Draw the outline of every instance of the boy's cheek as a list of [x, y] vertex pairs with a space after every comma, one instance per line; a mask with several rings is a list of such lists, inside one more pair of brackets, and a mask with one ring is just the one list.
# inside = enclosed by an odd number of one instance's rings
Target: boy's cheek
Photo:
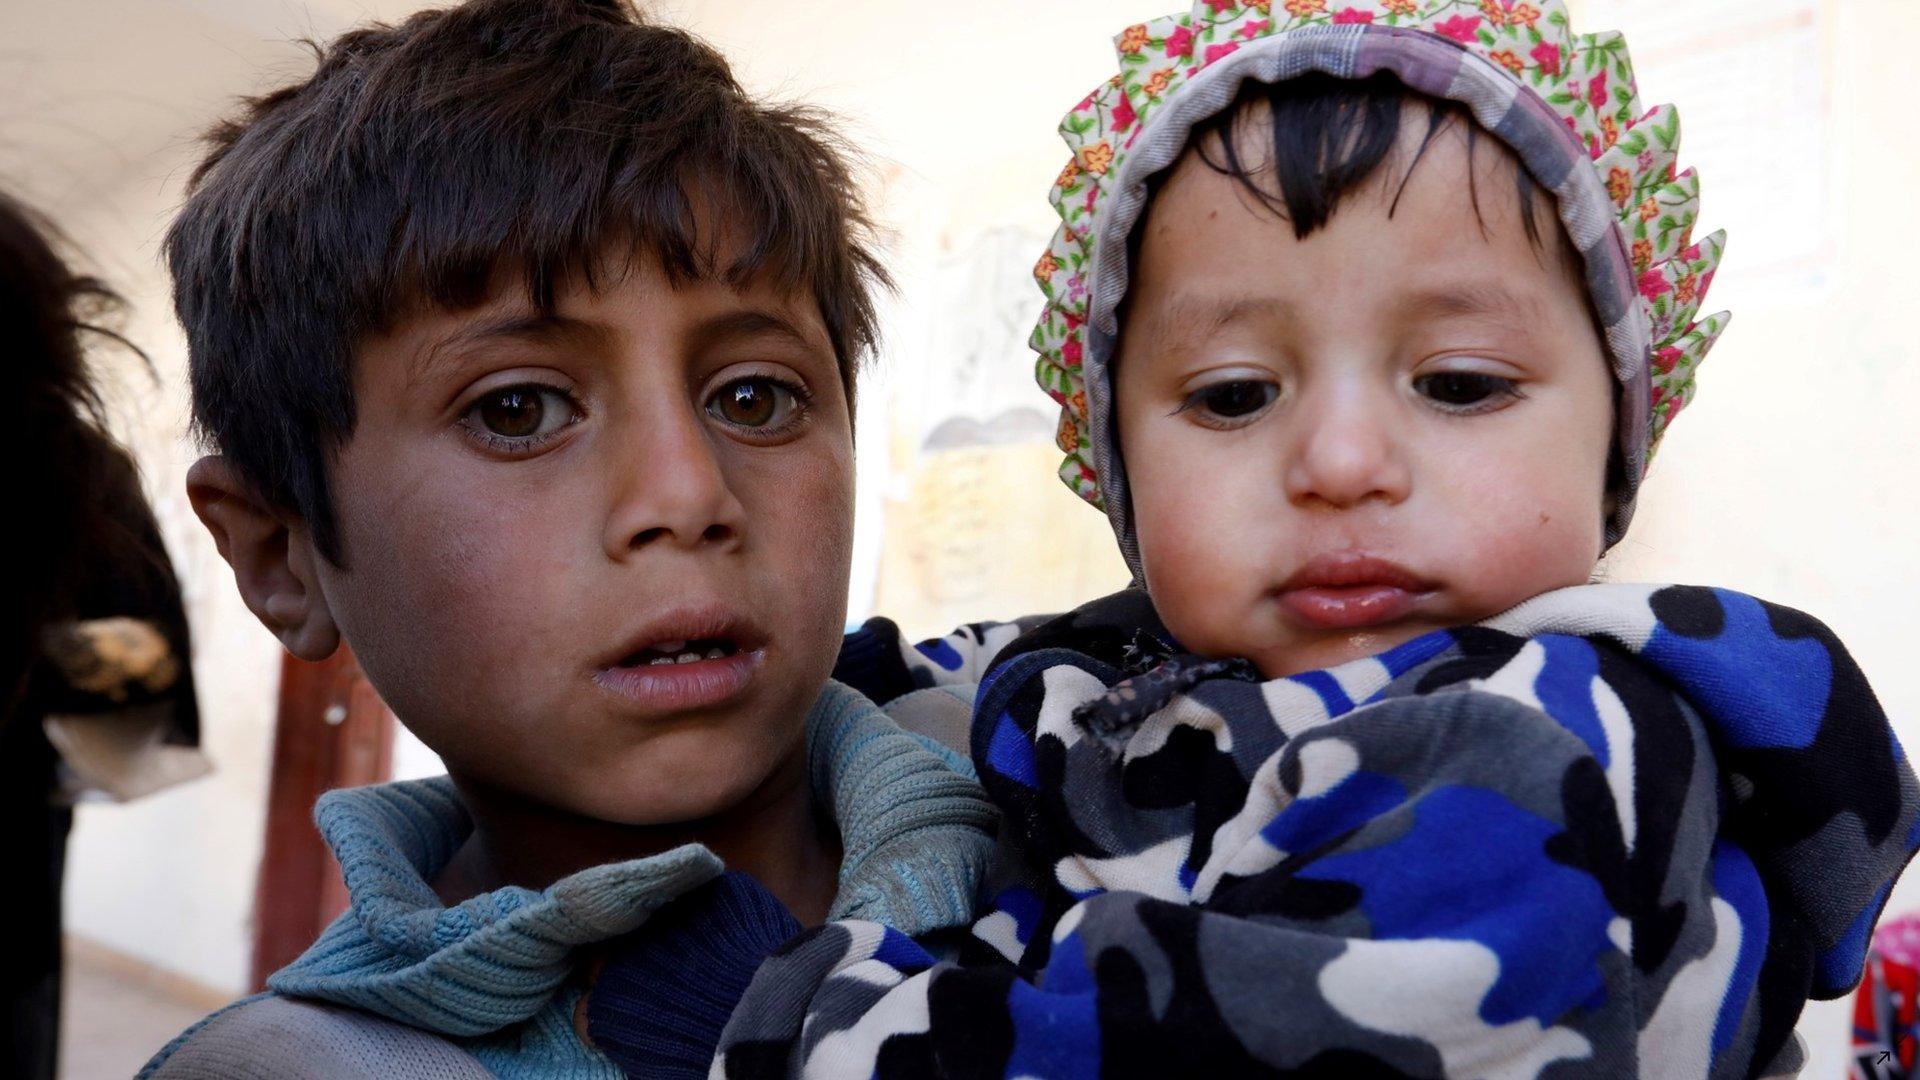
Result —
[[831, 670], [845, 616], [852, 537], [853, 487], [850, 453], [834, 452], [731, 478], [746, 513], [737, 602], [753, 605], [782, 645], [755, 697], [756, 713], [727, 723], [641, 730], [597, 716], [588, 679], [600, 638], [617, 639], [649, 596], [608, 606], [607, 580], [591, 573], [604, 560], [599, 517], [570, 497], [565, 483], [510, 494], [497, 486], [465, 491], [408, 481], [389, 489], [345, 487], [370, 498], [340, 509], [356, 557], [335, 584], [346, 634], [383, 696], [419, 737], [456, 770], [600, 819], [637, 823], [690, 819], [745, 796], [791, 753], [807, 709]]

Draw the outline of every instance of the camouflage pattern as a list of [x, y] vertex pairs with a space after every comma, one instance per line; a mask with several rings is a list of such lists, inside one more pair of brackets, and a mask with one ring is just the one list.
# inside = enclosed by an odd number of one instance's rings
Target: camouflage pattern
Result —
[[[1141, 592], [1125, 591], [1033, 629], [999, 651], [976, 700], [972, 752], [990, 794], [1006, 815], [984, 915], [949, 959], [875, 922], [836, 922], [797, 939], [761, 968], [725, 1033], [712, 1075], [1071, 1077], [1205, 1075], [1738, 1077], [1792, 1072], [1802, 1057], [1791, 1030], [1807, 998], [1841, 996], [1860, 978], [1868, 932], [1920, 836], [1920, 789], [1865, 678], [1830, 631], [1811, 617], [1727, 590], [1606, 584], [1553, 592], [1480, 626], [1439, 631], [1337, 668], [1262, 682], [1179, 655]], [[923, 680], [961, 667], [956, 645], [986, 639], [972, 634], [922, 646], [910, 662]], [[1171, 656], [1137, 644], [1145, 629]]]

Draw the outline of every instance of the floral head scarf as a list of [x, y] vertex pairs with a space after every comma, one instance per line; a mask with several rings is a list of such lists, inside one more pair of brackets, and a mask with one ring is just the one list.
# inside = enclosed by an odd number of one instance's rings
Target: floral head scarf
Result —
[[1060, 131], [1073, 153], [1050, 194], [1063, 223], [1033, 270], [1048, 303], [1031, 340], [1038, 382], [1063, 408], [1056, 441], [1067, 456], [1059, 475], [1076, 493], [1108, 513], [1130, 567], [1140, 570], [1117, 440], [1113, 436], [1110, 368], [1117, 336], [1117, 310], [1128, 285], [1128, 237], [1145, 210], [1150, 179], [1179, 160], [1192, 127], [1231, 106], [1244, 82], [1277, 83], [1312, 71], [1355, 80], [1390, 71], [1414, 91], [1463, 104], [1481, 127], [1511, 148], [1536, 181], [1557, 199], [1561, 224], [1583, 258], [1586, 281], [1620, 389], [1616, 443], [1625, 468], [1606, 531], [1609, 548], [1625, 534], [1645, 469], [1665, 428], [1694, 395], [1696, 368], [1728, 322], [1728, 314], [1698, 315], [1721, 256], [1725, 233], [1692, 239], [1699, 203], [1698, 177], [1676, 169], [1679, 119], [1671, 105], [1642, 112], [1624, 39], [1617, 33], [1574, 35], [1562, 0], [1464, 0], [1200, 0], [1190, 11], [1129, 27], [1115, 38], [1120, 71], [1066, 115]]

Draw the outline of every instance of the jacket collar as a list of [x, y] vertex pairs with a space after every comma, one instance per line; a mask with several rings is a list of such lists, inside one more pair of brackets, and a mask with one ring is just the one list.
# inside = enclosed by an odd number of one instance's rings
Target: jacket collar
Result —
[[[660, 906], [723, 871], [720, 859], [701, 845], [687, 845], [655, 856], [585, 869], [538, 891], [512, 885], [444, 907], [429, 884], [473, 829], [448, 777], [331, 791], [316, 805], [316, 822], [343, 870], [351, 905], [304, 955], [268, 979], [273, 991], [344, 1004], [447, 1035], [472, 1037], [527, 1020], [543, 1008], [574, 970], [573, 950], [633, 931]], [[996, 814], [980, 789], [855, 691], [830, 681], [808, 715], [808, 751], [814, 792], [839, 824], [845, 854], [831, 916], [874, 919], [911, 934], [966, 924], [992, 844]]]

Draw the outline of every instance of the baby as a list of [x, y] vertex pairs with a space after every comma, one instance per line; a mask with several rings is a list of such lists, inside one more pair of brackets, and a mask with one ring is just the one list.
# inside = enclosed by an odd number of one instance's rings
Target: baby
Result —
[[[1189, 13], [1130, 28], [1117, 38], [1122, 72], [1069, 115], [1062, 130], [1075, 150], [1053, 193], [1065, 223], [1035, 271], [1050, 302], [1035, 338], [1041, 383], [1062, 405], [1066, 481], [1109, 515], [1138, 586], [1021, 633], [976, 626], [898, 657], [867, 686], [983, 680], [972, 717], [975, 765], [1004, 816], [993, 904], [947, 962], [872, 923], [830, 923], [762, 967], [724, 1034], [715, 1074], [1084, 1076], [1237, 1074], [1719, 1076], [1792, 1073], [1804, 1060], [1792, 1029], [1807, 997], [1838, 997], [1859, 977], [1867, 933], [1916, 840], [1920, 791], [1863, 676], [1828, 629], [1805, 615], [1720, 589], [1590, 584], [1597, 558], [1626, 532], [1653, 446], [1693, 391], [1693, 371], [1727, 320], [1696, 314], [1720, 256], [1721, 236], [1693, 242], [1698, 180], [1675, 171], [1676, 115], [1641, 109], [1618, 35], [1573, 36], [1563, 5], [1442, 0], [1203, 2]], [[884, 670], [891, 625], [876, 622], [842, 654]]]

